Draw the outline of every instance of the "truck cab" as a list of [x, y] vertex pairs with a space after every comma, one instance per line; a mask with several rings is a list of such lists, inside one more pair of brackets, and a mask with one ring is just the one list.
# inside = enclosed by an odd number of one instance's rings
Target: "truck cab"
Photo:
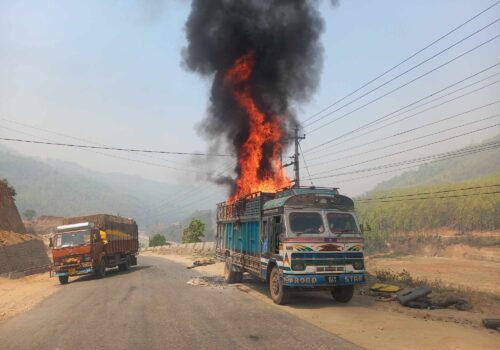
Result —
[[87, 274], [94, 271], [94, 263], [102, 251], [103, 240], [97, 228], [90, 222], [66, 225], [59, 226], [55, 234], [51, 239], [51, 243], [53, 260], [53, 271], [55, 275], [59, 277], [61, 284], [66, 284], [70, 276], [75, 276]]

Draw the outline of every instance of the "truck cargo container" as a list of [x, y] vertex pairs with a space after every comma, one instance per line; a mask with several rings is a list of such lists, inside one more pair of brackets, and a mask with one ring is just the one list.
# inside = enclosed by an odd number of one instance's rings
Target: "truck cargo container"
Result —
[[53, 259], [52, 273], [59, 278], [61, 284], [68, 284], [69, 277], [93, 273], [98, 278], [105, 277], [106, 269], [118, 266], [120, 271], [127, 271], [130, 266], [137, 265], [138, 245], [138, 230], [136, 222], [132, 219], [106, 214], [97, 214], [95, 215], [67, 218], [63, 219], [63, 225], [57, 227], [57, 231], [50, 241]]
[[355, 215], [353, 200], [340, 194], [336, 188], [306, 188], [298, 187], [275, 193], [257, 193], [232, 203], [220, 203], [217, 207], [217, 238], [216, 251], [217, 257], [225, 262], [224, 275], [228, 283], [241, 282], [244, 271], [268, 282], [271, 296], [276, 304], [286, 304], [290, 292], [295, 289], [306, 290], [328, 289], [336, 301], [347, 302], [352, 298], [355, 284], [365, 282], [365, 271], [363, 251], [363, 237]]

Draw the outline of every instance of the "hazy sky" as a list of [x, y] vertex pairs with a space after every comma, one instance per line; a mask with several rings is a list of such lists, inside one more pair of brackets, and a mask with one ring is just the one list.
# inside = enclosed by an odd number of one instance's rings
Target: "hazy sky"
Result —
[[[188, 1], [39, 1], [1, 0], [0, 8], [0, 136], [80, 143], [92, 142], [115, 146], [180, 151], [206, 151], [205, 141], [196, 133], [196, 125], [205, 115], [210, 82], [186, 71], [181, 64], [181, 50], [186, 45], [183, 26], [191, 8]], [[499, 83], [492, 85], [469, 96], [391, 126], [317, 153], [307, 150], [323, 142], [404, 106], [490, 66], [500, 62], [500, 39], [496, 39], [448, 65], [392, 94], [317, 131], [313, 129], [346, 113], [438, 66], [500, 33], [500, 23], [497, 22], [474, 36], [365, 97], [304, 130], [308, 136], [302, 145], [312, 175], [329, 170], [333, 172], [348, 171], [451, 150], [499, 134], [499, 117], [478, 121], [500, 112], [498, 104], [401, 136], [351, 150], [354, 146], [496, 101], [500, 95]], [[309, 103], [295, 106], [299, 119], [304, 120], [404, 59], [492, 4], [495, 0], [412, 1], [344, 0], [335, 8], [327, 0], [320, 3], [326, 29], [322, 37], [324, 62], [319, 89]], [[0, 142], [26, 155], [67, 160], [104, 172], [115, 171], [141, 175], [148, 178], [170, 183], [196, 179], [189, 172], [170, 169], [164, 166], [205, 170], [207, 164], [176, 156], [158, 156], [154, 158], [102, 151], [113, 156], [73, 149]], [[392, 72], [336, 106], [332, 110], [399, 74], [497, 19], [500, 14], [500, 4]], [[370, 189], [374, 184], [397, 173], [353, 179], [370, 173], [315, 180], [315, 185], [339, 185], [344, 193], [354, 195]], [[410, 152], [349, 167], [354, 164], [463, 133], [488, 127], [488, 129]], [[382, 150], [377, 148], [474, 121], [478, 123]], [[500, 71], [498, 66], [455, 87], [459, 88]], [[453, 97], [499, 80], [500, 74], [449, 97]], [[212, 163], [212, 168], [224, 170], [230, 162], [228, 158], [224, 164]], [[306, 171], [302, 168], [303, 183], [308, 184]], [[113, 158], [114, 156], [130, 158], [137, 161]], [[22, 123], [39, 129], [34, 129], [13, 122]], [[44, 132], [41, 128], [57, 133]]]

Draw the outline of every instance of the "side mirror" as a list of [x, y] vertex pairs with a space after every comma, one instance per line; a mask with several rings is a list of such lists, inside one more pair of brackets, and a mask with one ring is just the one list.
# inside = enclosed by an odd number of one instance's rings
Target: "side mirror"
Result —
[[49, 239], [49, 247], [52, 248], [53, 248], [53, 239], [51, 236]]

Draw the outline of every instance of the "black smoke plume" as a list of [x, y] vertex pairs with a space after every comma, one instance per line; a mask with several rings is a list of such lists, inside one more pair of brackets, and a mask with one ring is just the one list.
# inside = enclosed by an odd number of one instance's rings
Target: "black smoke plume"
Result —
[[[270, 118], [278, 115], [283, 116], [282, 125], [285, 137], [297, 123], [292, 103], [307, 101], [318, 85], [322, 61], [323, 49], [319, 41], [324, 25], [317, 8], [318, 1], [282, 0], [193, 0], [190, 15], [185, 26], [188, 44], [183, 51], [183, 63], [190, 70], [213, 79], [209, 107], [207, 116], [199, 126], [200, 131], [210, 144], [212, 150], [228, 146], [231, 153], [237, 156], [248, 135], [248, 116], [235, 101], [223, 82], [224, 74], [242, 55], [252, 52], [255, 58], [255, 66], [251, 78], [253, 97], [260, 109]], [[229, 183], [228, 178], [214, 180], [219, 183]], [[263, 168], [270, 166], [264, 158]], [[235, 170], [239, 176], [238, 165]]]

